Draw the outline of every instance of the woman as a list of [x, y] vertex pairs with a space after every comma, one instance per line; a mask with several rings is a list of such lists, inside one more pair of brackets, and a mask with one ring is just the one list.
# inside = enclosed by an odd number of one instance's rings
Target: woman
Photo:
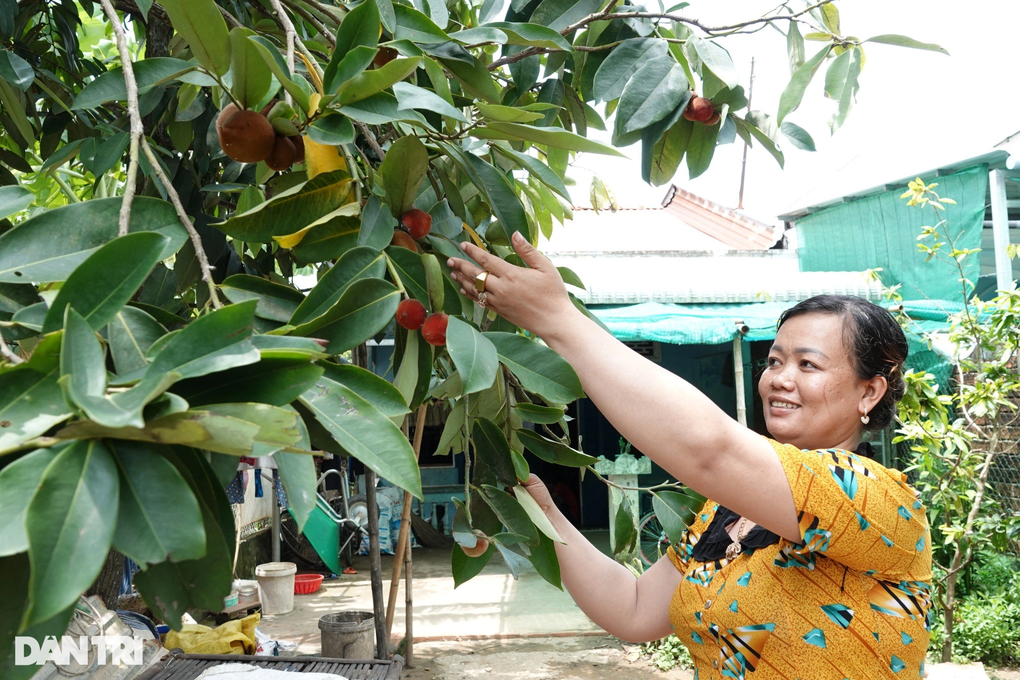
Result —
[[696, 665], [695, 678], [804, 679], [864, 680], [921, 676], [929, 635], [931, 557], [926, 512], [903, 474], [872, 461], [861, 432], [886, 426], [904, 389], [901, 370], [908, 349], [901, 329], [882, 308], [854, 297], [821, 296], [798, 304], [784, 314], [759, 385], [771, 441], [739, 425], [690, 384], [627, 349], [573, 306], [555, 266], [516, 233], [512, 245], [529, 267], [516, 267], [468, 243], [462, 247], [473, 262], [451, 258], [452, 275], [464, 292], [517, 325], [537, 334], [574, 367], [588, 396], [623, 436], [681, 482], [710, 499], [680, 542], [637, 580], [627, 569], [596, 549], [558, 511], [543, 483], [532, 475], [526, 486], [567, 544], [556, 546], [563, 582], [581, 609], [608, 632], [629, 641], [657, 640], [673, 631], [688, 646]]

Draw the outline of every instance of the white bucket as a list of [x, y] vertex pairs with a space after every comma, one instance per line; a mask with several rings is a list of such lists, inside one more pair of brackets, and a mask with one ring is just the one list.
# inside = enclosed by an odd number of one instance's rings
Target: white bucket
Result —
[[258, 582], [258, 591], [263, 615], [285, 614], [293, 610], [294, 596], [294, 585], [296, 570], [296, 564], [288, 562], [272, 562], [257, 566], [255, 571]]

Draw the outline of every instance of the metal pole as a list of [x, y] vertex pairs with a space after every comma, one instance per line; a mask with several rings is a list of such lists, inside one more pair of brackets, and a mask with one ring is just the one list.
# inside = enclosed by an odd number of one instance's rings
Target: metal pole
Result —
[[[272, 562], [280, 562], [281, 558], [281, 529], [282, 531], [280, 509], [272, 479], [270, 479], [272, 501], [271, 505], [272, 509]], [[263, 474], [260, 470], [258, 474]]]
[[[737, 210], [743, 210], [743, 200], [748, 149], [749, 144], [745, 141], [743, 151], [743, 155], [740, 180]], [[754, 72], [755, 59], [752, 58], [751, 63], [749, 84], [748, 93], [748, 110], [750, 110], [751, 100], [753, 92]]]
[[1013, 281], [1011, 261], [1007, 253], [1007, 247], [1009, 243], [1009, 224], [1004, 172], [1000, 170], [990, 170], [989, 187], [991, 203], [995, 266], [998, 291], [1010, 289]]
[[745, 392], [744, 385], [744, 366], [742, 348], [742, 344], [745, 326], [743, 321], [736, 321], [737, 329], [737, 334], [733, 341], [734, 376], [735, 380], [737, 421], [743, 426], [747, 425]]

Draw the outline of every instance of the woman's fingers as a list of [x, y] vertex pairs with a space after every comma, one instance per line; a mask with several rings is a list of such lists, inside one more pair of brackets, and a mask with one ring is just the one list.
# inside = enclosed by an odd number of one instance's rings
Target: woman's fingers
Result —
[[552, 262], [530, 244], [523, 236], [520, 232], [515, 232], [512, 239], [512, 244], [515, 250], [529, 267], [545, 272], [549, 271], [552, 267]]
[[515, 266], [469, 242], [464, 242], [460, 244], [465, 253], [477, 262], [482, 268], [499, 276], [507, 274]]

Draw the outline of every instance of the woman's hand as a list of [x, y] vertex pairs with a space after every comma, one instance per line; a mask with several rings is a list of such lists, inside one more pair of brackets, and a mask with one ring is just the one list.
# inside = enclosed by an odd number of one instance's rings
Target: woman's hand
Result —
[[543, 337], [569, 314], [580, 314], [569, 298], [561, 276], [549, 259], [540, 253], [516, 231], [512, 241], [515, 250], [529, 267], [518, 267], [467, 242], [461, 244], [462, 249], [481, 266], [456, 258], [450, 258], [447, 263], [453, 271], [451, 276], [461, 287], [462, 293], [478, 301], [479, 293], [475, 288], [475, 277], [483, 271], [489, 271], [485, 284], [485, 306], [517, 326], [535, 333]]
[[552, 498], [550, 492], [544, 482], [536, 474], [530, 474], [528, 479], [522, 485], [524, 488], [547, 516], [554, 512], [560, 512]]

